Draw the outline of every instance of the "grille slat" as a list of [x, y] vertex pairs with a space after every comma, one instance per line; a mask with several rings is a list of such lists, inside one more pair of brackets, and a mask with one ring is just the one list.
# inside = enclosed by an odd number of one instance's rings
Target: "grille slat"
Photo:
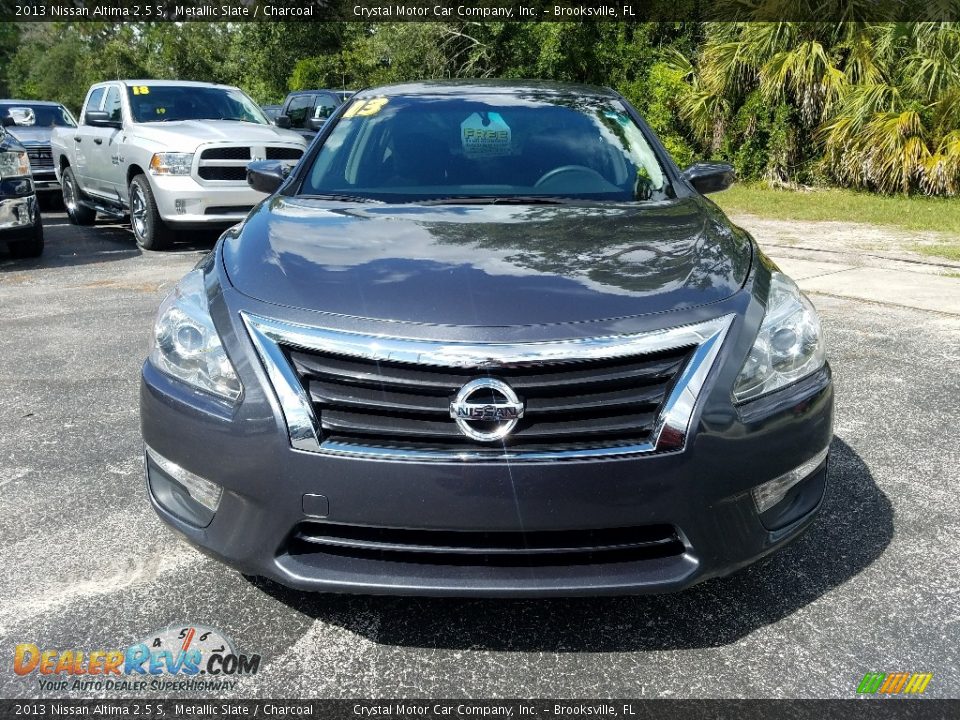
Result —
[[[585, 362], [547, 365], [537, 368], [524, 368], [497, 370], [496, 376], [505, 378], [516, 391], [528, 393], [539, 391], [561, 392], [575, 387], [633, 383], [637, 384], [663, 382], [673, 377], [685, 361], [688, 354], [684, 353], [671, 357], [655, 359], [634, 358], [602, 363]], [[300, 351], [291, 351], [290, 357], [299, 376], [330, 379], [342, 383], [388, 388], [416, 388], [418, 392], [429, 392], [443, 395], [456, 392], [465, 382], [484, 373], [483, 371], [455, 370], [422, 366], [406, 367], [394, 364], [318, 355]]]
[[[454, 368], [369, 360], [287, 348], [287, 355], [313, 405], [325, 441], [339, 445], [436, 450], [468, 449], [494, 452], [505, 445], [515, 450], [531, 450], [615, 446], [645, 442], [651, 435], [660, 409], [673, 380], [690, 356], [690, 347], [647, 355], [596, 361], [558, 362], [492, 370]], [[524, 414], [506, 439], [489, 444], [468, 438], [450, 416], [450, 402], [468, 381], [487, 375], [508, 383], [524, 403]], [[483, 402], [481, 395], [472, 402]]]
[[[326, 409], [321, 414], [321, 426], [324, 431], [337, 435], [366, 435], [388, 437], [408, 437], [437, 438], [451, 440], [466, 439], [450, 419], [438, 420], [406, 417], [402, 415], [377, 414]], [[525, 419], [520, 422], [512, 437], [517, 439], [536, 440], [586, 436], [601, 434], [607, 436], [642, 435], [649, 432], [654, 422], [653, 413], [633, 413], [624, 415], [537, 421]]]
[[449, 402], [443, 397], [365, 388], [354, 386], [341, 386], [315, 381], [309, 381], [309, 393], [314, 403], [328, 406], [355, 407], [367, 410], [378, 409], [390, 412], [403, 412], [448, 415]]

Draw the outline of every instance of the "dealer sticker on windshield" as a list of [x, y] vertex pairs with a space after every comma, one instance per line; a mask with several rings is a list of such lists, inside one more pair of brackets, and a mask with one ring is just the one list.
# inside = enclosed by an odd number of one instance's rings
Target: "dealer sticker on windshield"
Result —
[[488, 112], [486, 123], [479, 113], [474, 113], [461, 123], [461, 141], [464, 153], [467, 157], [499, 157], [511, 154], [511, 129], [497, 112]]

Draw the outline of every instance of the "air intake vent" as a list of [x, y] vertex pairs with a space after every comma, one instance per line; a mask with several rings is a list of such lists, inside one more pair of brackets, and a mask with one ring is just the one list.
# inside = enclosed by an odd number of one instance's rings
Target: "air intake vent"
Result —
[[203, 150], [201, 154], [201, 160], [251, 160], [251, 151], [250, 147], [215, 147]]
[[554, 530], [519, 532], [489, 532], [380, 528], [304, 521], [295, 530], [287, 552], [303, 555], [317, 552], [370, 559], [425, 564], [503, 566], [536, 566], [624, 562], [681, 555], [685, 548], [673, 527], [667, 525], [579, 530]]

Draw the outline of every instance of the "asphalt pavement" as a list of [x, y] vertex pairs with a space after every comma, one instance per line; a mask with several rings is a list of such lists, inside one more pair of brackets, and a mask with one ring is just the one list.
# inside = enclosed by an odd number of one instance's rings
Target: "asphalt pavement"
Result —
[[262, 655], [259, 673], [239, 679], [236, 689], [185, 694], [206, 697], [852, 697], [865, 672], [933, 672], [926, 696], [960, 698], [960, 469], [960, 315], [813, 292], [813, 300], [822, 314], [837, 390], [837, 419], [828, 496], [812, 531], [761, 564], [672, 596], [536, 601], [411, 599], [308, 595], [243, 576], [198, 553], [165, 527], [149, 507], [143, 483], [137, 400], [139, 368], [147, 352], [153, 312], [166, 292], [214, 244], [215, 237], [192, 238], [169, 253], [142, 253], [124, 225], [69, 226], [63, 214], [46, 214], [47, 249], [41, 260], [14, 261], [0, 249], [0, 610], [0, 697], [130, 696], [129, 692], [41, 691], [36, 673], [21, 678], [12, 672], [13, 649], [22, 642], [59, 650], [123, 648], [163, 627], [198, 624], [222, 630], [243, 653]]

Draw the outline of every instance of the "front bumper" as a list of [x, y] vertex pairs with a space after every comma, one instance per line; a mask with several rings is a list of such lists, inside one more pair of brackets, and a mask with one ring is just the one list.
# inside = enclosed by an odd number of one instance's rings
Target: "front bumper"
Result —
[[149, 179], [160, 216], [168, 223], [174, 225], [224, 225], [237, 223], [245, 218], [250, 209], [264, 198], [264, 194], [254, 190], [245, 183], [233, 182], [211, 182], [202, 185], [190, 176], [155, 176], [151, 175]]
[[[675, 591], [745, 566], [799, 535], [813, 520], [825, 489], [826, 463], [814, 469], [788, 500], [801, 510], [771, 531], [757, 512], [750, 490], [798, 467], [831, 444], [834, 400], [829, 367], [782, 391], [737, 408], [731, 404], [729, 389], [752, 339], [738, 320], [709, 381], [710, 388], [699, 404], [683, 451], [560, 462], [419, 462], [343, 457], [292, 449], [283, 416], [244, 329], [221, 301], [213, 314], [245, 387], [243, 400], [230, 408], [169, 378], [148, 363], [142, 368], [141, 419], [144, 441], [154, 452], [223, 487], [221, 503], [205, 528], [183, 521], [150, 496], [158, 515], [204, 552], [249, 574], [260, 575], [302, 590], [396, 594], [502, 596], [596, 595]], [[503, 532], [538, 539], [543, 533], [607, 535], [612, 529], [670, 529], [673, 540], [662, 552], [586, 557], [506, 564], [487, 556], [451, 561], [442, 553], [426, 554], [338, 551], [304, 542], [303, 536], [337, 527], [365, 537], [415, 531], [479, 534]]]
[[47, 171], [35, 171], [33, 174], [33, 181], [35, 189], [37, 193], [55, 193], [61, 191], [61, 185], [56, 177], [55, 170], [51, 169]]
[[5, 240], [16, 239], [32, 235], [39, 218], [39, 214], [35, 195], [31, 194], [26, 196], [0, 199], [0, 237]]

